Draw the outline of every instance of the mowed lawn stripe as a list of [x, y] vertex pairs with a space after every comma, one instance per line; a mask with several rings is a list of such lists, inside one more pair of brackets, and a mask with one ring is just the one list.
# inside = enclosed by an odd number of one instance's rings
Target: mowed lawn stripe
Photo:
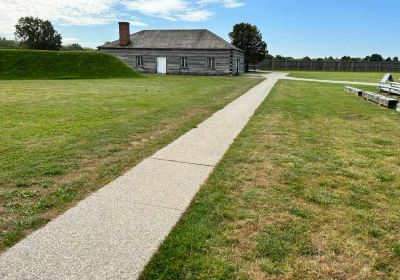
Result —
[[92, 192], [120, 175], [125, 171], [195, 126], [258, 83], [262, 79], [223, 77], [154, 76], [135, 79], [52, 81], [48, 80], [34, 81], [0, 81], [0, 144], [0, 227], [1, 241], [0, 250], [12, 245], [32, 230], [38, 228]]
[[400, 143], [400, 117], [397, 112], [383, 108], [357, 97], [344, 93], [341, 85], [291, 81], [280, 81], [227, 153], [212, 175], [195, 198], [191, 206], [148, 265], [140, 279], [396, 279], [400, 272], [400, 242], [399, 238], [400, 218]]

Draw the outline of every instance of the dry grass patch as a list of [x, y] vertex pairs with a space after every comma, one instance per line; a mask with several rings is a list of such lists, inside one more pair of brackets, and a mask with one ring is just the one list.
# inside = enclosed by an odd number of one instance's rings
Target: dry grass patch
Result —
[[399, 243], [400, 213], [400, 161], [400, 117], [397, 112], [385, 109], [343, 92], [342, 85], [280, 81], [238, 138], [194, 201], [190, 208], [143, 273], [142, 279], [396, 279], [400, 273], [400, 247]]

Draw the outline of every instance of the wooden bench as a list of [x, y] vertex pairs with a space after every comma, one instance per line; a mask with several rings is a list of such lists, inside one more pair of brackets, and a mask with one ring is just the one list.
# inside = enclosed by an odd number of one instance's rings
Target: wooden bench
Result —
[[391, 87], [399, 88], [400, 90], [400, 83], [392, 82], [389, 83]]
[[345, 91], [346, 91], [353, 94], [358, 96], [362, 96], [362, 92], [364, 92], [360, 89], [359, 89], [349, 86], [345, 86]]
[[379, 89], [381, 92], [385, 92], [391, 94], [400, 95], [400, 83], [399, 83], [394, 82], [394, 80], [392, 74], [388, 73], [384, 75], [384, 76], [380, 82], [379, 85]]
[[374, 93], [373, 92], [363, 91], [362, 93], [362, 97], [369, 101], [372, 101], [382, 106], [384, 106], [388, 108], [396, 108], [398, 104], [398, 100], [394, 98], [389, 97]]
[[393, 86], [390, 84], [380, 84], [379, 86], [379, 90], [382, 92], [386, 92], [391, 94], [400, 95], [400, 85], [399, 87]]

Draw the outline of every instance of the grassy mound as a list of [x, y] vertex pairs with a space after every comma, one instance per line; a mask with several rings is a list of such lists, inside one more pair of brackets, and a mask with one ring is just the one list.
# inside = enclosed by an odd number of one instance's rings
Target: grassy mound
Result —
[[127, 78], [139, 76], [134, 70], [112, 55], [98, 52], [67, 52], [45, 51], [21, 50], [0, 50], [0, 79], [83, 79], [106, 78]]

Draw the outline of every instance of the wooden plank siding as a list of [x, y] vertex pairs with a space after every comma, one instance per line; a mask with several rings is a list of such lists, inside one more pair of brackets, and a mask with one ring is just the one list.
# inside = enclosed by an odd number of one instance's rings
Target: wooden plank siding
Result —
[[[167, 74], [173, 74], [207, 75], [240, 75], [244, 73], [244, 57], [242, 52], [236, 50], [222, 49], [199, 50], [191, 49], [101, 49], [101, 51], [112, 54], [119, 58], [138, 71], [144, 73], [157, 73], [157, 57], [167, 57]], [[207, 60], [210, 56], [215, 58], [215, 68], [213, 69], [208, 68]], [[143, 66], [136, 66], [136, 56], [143, 56]], [[183, 68], [181, 66], [181, 57], [186, 57], [187, 67]], [[240, 61], [240, 72], [236, 73], [235, 65], [238, 58]]]
[[234, 69], [232, 70], [232, 74], [235, 75], [240, 75], [244, 74], [245, 69], [245, 65], [244, 56], [243, 52], [241, 52], [237, 50], [234, 50], [232, 51], [233, 55], [233, 65], [232, 63], [233, 68], [235, 68], [236, 64], [235, 63], [239, 58], [239, 73], [236, 72], [236, 69]]

